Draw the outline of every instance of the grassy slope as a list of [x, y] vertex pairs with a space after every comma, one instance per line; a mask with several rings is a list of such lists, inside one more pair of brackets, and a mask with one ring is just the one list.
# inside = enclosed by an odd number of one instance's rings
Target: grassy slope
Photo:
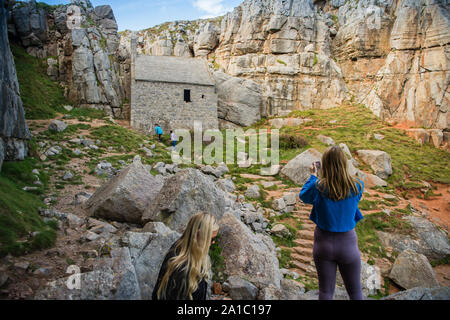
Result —
[[63, 106], [69, 104], [64, 96], [64, 92], [57, 82], [52, 81], [47, 75], [47, 67], [46, 60], [36, 58], [28, 54], [23, 48], [16, 44], [11, 43], [11, 48], [15, 61], [20, 88], [21, 96], [25, 110], [27, 119], [50, 119], [56, 117], [56, 112], [63, 112]]
[[15, 255], [19, 255], [27, 253], [37, 249], [47, 248], [52, 246], [56, 238], [56, 224], [53, 220], [45, 224], [38, 213], [38, 208], [45, 207], [39, 196], [43, 191], [48, 180], [48, 177], [41, 173], [40, 178], [45, 186], [32, 193], [23, 191], [21, 187], [32, 184], [27, 182], [34, 181], [31, 171], [38, 166], [33, 158], [29, 158], [22, 162], [8, 162], [4, 163], [0, 177], [0, 257], [9, 253]]
[[[20, 255], [39, 249], [51, 247], [56, 239], [56, 223], [51, 221], [46, 224], [38, 214], [38, 208], [45, 207], [41, 199], [48, 187], [49, 176], [40, 170], [39, 178], [44, 186], [33, 186], [35, 179], [32, 173], [33, 169], [43, 169], [42, 165], [34, 157], [29, 157], [23, 162], [5, 162], [0, 173], [0, 257], [7, 254]], [[50, 80], [46, 73], [46, 64], [43, 60], [30, 56], [24, 49], [12, 42], [11, 47], [14, 57], [20, 86], [21, 96], [23, 101], [27, 119], [48, 119], [56, 116], [56, 112], [61, 111], [62, 107], [66, 102], [64, 98], [63, 91], [58, 84]], [[38, 187], [37, 191], [26, 192], [21, 189], [26, 186]], [[30, 143], [31, 153], [33, 156], [36, 142], [34, 138]]]
[[[346, 143], [355, 157], [357, 150], [367, 149], [372, 150], [382, 150], [388, 153], [392, 158], [393, 174], [388, 180], [390, 186], [401, 187], [408, 181], [426, 181], [450, 184], [450, 156], [449, 152], [438, 149], [430, 145], [423, 146], [400, 130], [383, 123], [366, 108], [360, 105], [348, 105], [337, 108], [326, 110], [318, 110], [302, 112], [293, 112], [294, 116], [311, 118], [314, 122], [298, 127], [283, 128], [280, 133], [293, 134], [301, 134], [310, 142], [310, 146], [318, 149], [323, 152], [328, 148], [317, 139], [317, 135], [322, 134], [333, 138], [336, 143]], [[376, 140], [373, 136], [374, 132], [385, 136], [385, 140]], [[337, 124], [330, 124], [330, 120], [337, 120]], [[371, 168], [361, 166], [366, 170]]]

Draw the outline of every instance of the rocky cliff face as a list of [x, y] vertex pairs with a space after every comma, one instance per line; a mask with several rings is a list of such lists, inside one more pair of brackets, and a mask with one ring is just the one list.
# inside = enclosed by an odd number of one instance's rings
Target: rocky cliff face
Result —
[[374, 113], [384, 119], [393, 119], [421, 126], [442, 129], [448, 129], [450, 119], [448, 111], [450, 99], [449, 85], [450, 81], [450, 7], [448, 1], [403, 0], [398, 3], [394, 14], [396, 18], [390, 34], [389, 50], [383, 66], [378, 72], [375, 79], [375, 83], [364, 102]]
[[[449, 78], [448, 66], [449, 60], [448, 52], [450, 29], [448, 0], [336, 0], [324, 1], [302, 0], [246, 0], [231, 12], [216, 20], [182, 21], [168, 23], [135, 33], [139, 44], [138, 51], [145, 54], [208, 57], [213, 69], [220, 69], [229, 75], [254, 80], [261, 86], [263, 99], [261, 115], [284, 115], [290, 111], [334, 107], [353, 97], [364, 104], [385, 120], [394, 120], [412, 125], [444, 129], [448, 128]], [[128, 43], [132, 33], [127, 31], [122, 38], [123, 43]]]
[[120, 55], [116, 53], [119, 45], [120, 38], [117, 32], [118, 28], [111, 6], [99, 6], [94, 8], [90, 1], [72, 0], [70, 5], [42, 8], [33, 1], [26, 3], [16, 3], [11, 9], [11, 17], [9, 27], [10, 37], [19, 40], [31, 55], [48, 59], [48, 73], [53, 79], [61, 82], [66, 88], [67, 96], [75, 105], [102, 109], [117, 117], [121, 117], [125, 93], [124, 88], [128, 84], [121, 76], [119, 60]]
[[4, 160], [23, 160], [27, 153], [27, 145], [26, 141], [30, 136], [25, 120], [22, 102], [20, 97], [20, 93], [14, 61], [10, 50], [6, 20], [7, 20], [7, 13], [4, 0], [0, 0], [0, 170]]
[[[141, 31], [125, 31], [118, 34], [114, 14], [109, 6], [92, 7], [89, 1], [72, 0], [74, 7], [60, 6], [55, 10], [40, 10], [34, 3], [14, 5], [9, 34], [19, 39], [32, 55], [49, 58], [49, 74], [67, 86], [67, 94], [76, 104], [106, 109], [116, 116], [126, 115], [130, 91], [130, 38], [137, 37], [137, 53], [153, 55], [172, 55], [186, 57], [201, 57], [209, 60], [211, 69], [222, 71], [230, 76], [249, 80], [262, 102], [258, 107], [251, 101], [247, 106], [242, 96], [235, 99], [238, 103], [223, 99], [219, 111], [224, 120], [240, 125], [229, 115], [243, 113], [249, 105], [253, 112], [259, 112], [254, 118], [271, 115], [285, 115], [294, 110], [320, 109], [339, 106], [346, 100], [353, 100], [364, 104], [382, 119], [408, 123], [412, 126], [448, 129], [450, 15], [448, 0], [248, 0], [223, 17], [204, 20], [170, 22]], [[74, 29], [69, 29], [66, 23], [76, 21], [78, 11], [81, 25]]]

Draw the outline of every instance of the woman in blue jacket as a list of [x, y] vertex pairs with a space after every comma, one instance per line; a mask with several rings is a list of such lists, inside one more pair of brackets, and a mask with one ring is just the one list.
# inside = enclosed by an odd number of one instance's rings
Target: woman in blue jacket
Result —
[[313, 253], [319, 281], [319, 300], [332, 300], [334, 295], [336, 280], [336, 272], [338, 267], [351, 300], [363, 300], [360, 277], [361, 269], [361, 257], [358, 245], [357, 235], [355, 229], [356, 225], [363, 217], [358, 207], [364, 188], [363, 182], [352, 178], [348, 170], [348, 160], [340, 147], [332, 147], [323, 156], [320, 172], [320, 181], [318, 177], [319, 169], [318, 163], [313, 165], [311, 178], [304, 186], [300, 194], [300, 199], [305, 203], [312, 204], [313, 208], [310, 218], [317, 225], [314, 237], [314, 248]]

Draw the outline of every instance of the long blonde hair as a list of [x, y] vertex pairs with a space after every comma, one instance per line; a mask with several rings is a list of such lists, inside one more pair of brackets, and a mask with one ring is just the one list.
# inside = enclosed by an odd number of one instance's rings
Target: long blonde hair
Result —
[[183, 282], [179, 291], [185, 293], [192, 300], [192, 294], [198, 289], [198, 285], [201, 280], [209, 278], [209, 273], [211, 266], [208, 253], [210, 248], [213, 233], [217, 231], [219, 227], [213, 215], [206, 213], [199, 213], [191, 217], [191, 218], [182, 236], [177, 242], [175, 246], [175, 256], [168, 261], [167, 270], [161, 281], [160, 287], [157, 292], [158, 299], [165, 299], [167, 287], [171, 276], [176, 271], [182, 272], [188, 276], [183, 277]]
[[332, 147], [324, 153], [322, 160], [322, 167], [320, 175], [320, 180], [318, 183], [318, 189], [330, 199], [337, 201], [344, 200], [351, 196], [352, 190], [355, 195], [360, 193], [356, 185], [361, 183], [352, 178], [349, 172], [348, 160], [347, 160], [346, 156], [340, 147]]

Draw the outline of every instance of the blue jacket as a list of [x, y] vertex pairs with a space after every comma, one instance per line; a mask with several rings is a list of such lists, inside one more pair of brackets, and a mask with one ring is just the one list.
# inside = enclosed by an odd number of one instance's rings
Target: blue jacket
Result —
[[156, 128], [155, 126], [155, 133], [158, 135], [162, 135], [163, 133], [163, 129], [162, 131], [161, 127], [157, 126]]
[[347, 232], [353, 230], [358, 222], [364, 218], [358, 207], [358, 205], [362, 197], [364, 189], [364, 184], [360, 180], [361, 186], [357, 183], [359, 194], [357, 195], [352, 194], [349, 198], [340, 201], [336, 201], [326, 198], [317, 188], [316, 183], [318, 182], [318, 178], [312, 175], [301, 191], [300, 195], [300, 199], [305, 203], [314, 205], [312, 211], [310, 218], [321, 230], [332, 232]]

